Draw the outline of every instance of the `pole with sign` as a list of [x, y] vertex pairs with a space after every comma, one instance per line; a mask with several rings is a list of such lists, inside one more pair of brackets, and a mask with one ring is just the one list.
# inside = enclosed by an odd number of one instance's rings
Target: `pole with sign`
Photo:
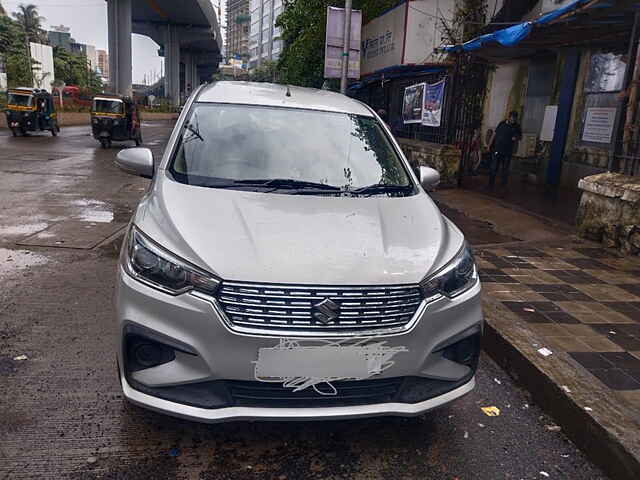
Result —
[[[325, 61], [324, 78], [330, 78], [343, 79], [343, 67], [347, 68], [346, 78], [356, 79], [360, 79], [360, 59], [361, 37], [362, 12], [358, 10], [351, 10], [351, 20], [345, 24], [347, 13], [346, 9], [331, 7], [327, 7], [327, 23], [325, 53]], [[345, 32], [345, 25], [351, 25], [351, 29]], [[345, 43], [345, 33], [348, 33], [349, 41]], [[345, 52], [345, 45], [349, 45], [349, 48]], [[345, 92], [346, 90], [346, 80], [345, 82]]]
[[350, 43], [352, 8], [352, 0], [345, 0], [345, 7], [344, 32], [343, 36], [344, 40], [342, 58], [341, 86], [340, 90], [342, 94], [346, 94], [348, 79], [348, 75], [350, 51]]

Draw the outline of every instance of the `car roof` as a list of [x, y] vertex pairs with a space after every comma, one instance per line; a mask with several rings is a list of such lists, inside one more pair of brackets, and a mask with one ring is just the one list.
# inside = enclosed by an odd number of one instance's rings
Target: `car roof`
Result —
[[236, 81], [219, 81], [208, 85], [202, 89], [196, 100], [198, 102], [225, 103], [234, 104], [268, 106], [304, 109], [361, 115], [366, 116], [373, 116], [370, 110], [360, 102], [344, 95], [329, 91], [278, 84]]

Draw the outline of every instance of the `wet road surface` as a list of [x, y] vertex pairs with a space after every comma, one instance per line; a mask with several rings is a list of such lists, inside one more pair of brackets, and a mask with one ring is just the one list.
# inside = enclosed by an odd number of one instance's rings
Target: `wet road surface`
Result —
[[[101, 246], [108, 238], [109, 226], [124, 224], [149, 182], [120, 172], [112, 165], [117, 149], [101, 150], [84, 126], [64, 129], [60, 137], [40, 136], [14, 139], [0, 132], [0, 393], [0, 478], [245, 479], [345, 478], [350, 479], [605, 479], [562, 434], [549, 426], [553, 424], [490, 359], [482, 357], [477, 390], [452, 405], [413, 419], [385, 418], [349, 421], [290, 423], [237, 423], [203, 425], [162, 416], [124, 403], [116, 375], [112, 312], [113, 282], [117, 260], [114, 250]], [[145, 139], [159, 153], [170, 124], [145, 125]], [[81, 232], [85, 228], [88, 248], [69, 248], [58, 240], [71, 228]], [[497, 406], [502, 414], [488, 418], [481, 407]]]

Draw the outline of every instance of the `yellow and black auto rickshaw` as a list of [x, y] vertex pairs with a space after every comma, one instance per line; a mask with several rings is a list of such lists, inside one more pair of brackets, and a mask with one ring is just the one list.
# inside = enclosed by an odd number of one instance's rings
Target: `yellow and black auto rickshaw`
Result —
[[8, 90], [8, 100], [5, 113], [7, 118], [7, 124], [12, 132], [13, 136], [25, 135], [29, 132], [40, 131], [50, 131], [54, 137], [60, 131], [52, 97], [46, 90], [31, 88], [14, 88]]
[[142, 144], [141, 122], [137, 106], [132, 100], [127, 97], [113, 95], [101, 94], [93, 99], [92, 112], [92, 129], [93, 137], [100, 142], [103, 148], [110, 148], [112, 141], [123, 141], [134, 140], [137, 147]]

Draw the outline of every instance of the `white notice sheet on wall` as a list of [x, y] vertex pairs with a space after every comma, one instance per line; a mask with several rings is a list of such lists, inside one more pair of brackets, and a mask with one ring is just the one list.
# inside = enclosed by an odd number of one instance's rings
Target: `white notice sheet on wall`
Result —
[[540, 140], [542, 141], [549, 142], [553, 141], [556, 121], [558, 109], [558, 105], [550, 105], [545, 107], [545, 113], [542, 127], [540, 135]]
[[611, 143], [615, 120], [616, 112], [616, 108], [592, 107], [594, 108], [588, 108], [585, 121], [582, 139], [583, 141], [606, 144]]

